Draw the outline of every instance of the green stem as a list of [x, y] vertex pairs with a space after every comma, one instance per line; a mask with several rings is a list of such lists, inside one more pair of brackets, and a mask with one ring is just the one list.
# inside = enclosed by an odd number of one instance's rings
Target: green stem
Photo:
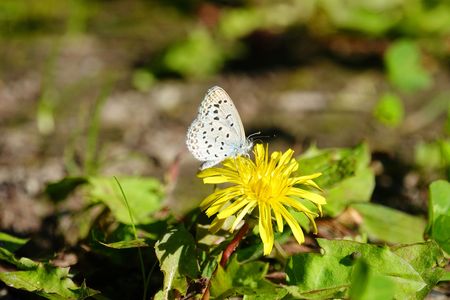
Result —
[[[137, 231], [134, 223], [134, 219], [128, 202], [126, 196], [120, 183], [116, 177], [114, 176], [115, 181], [118, 185], [121, 192], [128, 211], [131, 222], [132, 227], [135, 239], [137, 240], [138, 238]], [[140, 263], [140, 265], [143, 281], [144, 290], [143, 293], [143, 300], [147, 300], [147, 279], [145, 273], [145, 267], [142, 252], [140, 248], [141, 247], [138, 247], [138, 251]]]

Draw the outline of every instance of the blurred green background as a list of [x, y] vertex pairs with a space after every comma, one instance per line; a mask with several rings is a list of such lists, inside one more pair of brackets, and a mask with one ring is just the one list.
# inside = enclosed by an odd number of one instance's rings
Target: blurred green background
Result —
[[[214, 85], [222, 86], [235, 101], [248, 134], [261, 131], [258, 141], [270, 142], [272, 150], [293, 148], [299, 155], [312, 144], [322, 147], [350, 147], [366, 141], [372, 155], [371, 167], [377, 176], [372, 201], [414, 214], [427, 214], [427, 187], [432, 180], [450, 177], [450, 2], [443, 0], [344, 0], [239, 1], [64, 0], [0, 0], [0, 228], [20, 235], [40, 235], [36, 249], [62, 248], [63, 241], [48, 237], [54, 225], [54, 213], [79, 209], [81, 201], [78, 197], [57, 207], [43, 196], [48, 183], [67, 177], [103, 175], [125, 175], [154, 176], [169, 181], [167, 203], [170, 210], [180, 215], [196, 206], [204, 189], [195, 175], [198, 164], [185, 149], [185, 134], [207, 89]], [[179, 162], [181, 166], [177, 184], [170, 181], [170, 167]]]
[[[313, 142], [322, 147], [353, 146], [365, 140], [370, 146], [379, 177], [375, 195], [381, 202], [415, 211], [425, 211], [425, 198], [419, 194], [434, 178], [449, 178], [450, 144], [450, 76], [449, 69], [450, 47], [450, 5], [447, 1], [429, 0], [357, 0], [227, 1], [104, 1], [58, 0], [28, 1], [2, 0], [0, 4], [0, 85], [0, 182], [14, 191], [23, 202], [16, 209], [3, 202], [4, 217], [0, 218], [2, 227], [28, 232], [38, 229], [47, 211], [46, 206], [21, 213], [29, 217], [23, 225], [8, 216], [40, 195], [47, 183], [64, 177], [103, 174], [154, 175], [161, 178], [176, 159], [181, 156], [184, 173], [178, 189], [193, 183], [197, 164], [184, 148], [185, 133], [206, 90], [213, 85], [220, 85], [228, 91], [239, 110], [248, 134], [261, 131], [260, 141], [272, 143], [275, 149], [294, 148], [299, 154]], [[400, 190], [407, 201], [391, 199]], [[188, 202], [187, 207], [195, 207], [196, 203]]]
[[[3, 195], [13, 195], [16, 200], [1, 204], [3, 213], [0, 226], [20, 232], [32, 232], [39, 229], [42, 219], [48, 212], [46, 205], [32, 201], [39, 198], [47, 183], [68, 176], [103, 174], [153, 175], [162, 178], [174, 161], [181, 159], [183, 170], [179, 190], [192, 183], [197, 165], [185, 148], [185, 133], [206, 90], [213, 85], [220, 85], [228, 91], [239, 110], [248, 134], [261, 131], [260, 141], [272, 143], [275, 149], [294, 148], [299, 154], [312, 143], [322, 147], [354, 146], [362, 141], [368, 142], [377, 176], [374, 199], [385, 204], [414, 212], [426, 212], [426, 200], [422, 193], [433, 179], [449, 177], [450, 153], [450, 64], [450, 5], [448, 1], [430, 0], [371, 0], [213, 1], [154, 1], [146, 0], [113, 1], [1, 0], [0, 5], [0, 177]], [[27, 216], [26, 221], [17, 222], [17, 215]], [[19, 208], [29, 204], [31, 208], [25, 213]]]

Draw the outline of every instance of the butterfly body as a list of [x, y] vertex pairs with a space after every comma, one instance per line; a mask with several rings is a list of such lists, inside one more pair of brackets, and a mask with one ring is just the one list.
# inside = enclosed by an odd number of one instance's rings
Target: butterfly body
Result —
[[254, 144], [246, 138], [242, 122], [232, 100], [224, 90], [218, 86], [214, 86], [208, 90], [199, 108], [198, 116], [192, 123], [188, 129], [186, 143], [189, 150], [195, 158], [203, 162], [201, 169], [205, 169], [215, 165], [227, 158], [247, 154]]

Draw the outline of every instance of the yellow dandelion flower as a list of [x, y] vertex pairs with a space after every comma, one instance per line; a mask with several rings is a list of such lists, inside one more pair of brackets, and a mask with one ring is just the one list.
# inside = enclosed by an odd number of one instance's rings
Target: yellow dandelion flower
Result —
[[316, 233], [317, 229], [314, 220], [318, 214], [312, 211], [303, 204], [303, 200], [308, 200], [318, 208], [320, 214], [322, 210], [322, 205], [326, 204], [326, 198], [314, 192], [298, 187], [302, 185], [320, 189], [313, 180], [322, 174], [318, 173], [305, 176], [295, 176], [298, 169], [298, 163], [292, 156], [294, 151], [290, 149], [283, 153], [277, 151], [272, 153], [269, 159], [268, 146], [257, 144], [253, 150], [255, 162], [248, 157], [243, 156], [227, 159], [222, 163], [223, 167], [217, 167], [206, 169], [198, 174], [205, 184], [212, 184], [231, 183], [231, 186], [216, 191], [203, 200], [200, 206], [209, 217], [217, 214], [211, 226], [212, 230], [218, 230], [226, 219], [231, 216], [236, 216], [230, 230], [233, 231], [243, 219], [257, 208], [259, 215], [259, 233], [264, 245], [264, 255], [270, 254], [274, 241], [274, 236], [272, 224], [274, 219], [278, 231], [283, 232], [284, 221], [289, 225], [298, 243], [304, 243], [304, 236], [301, 228], [294, 216], [289, 212], [288, 207], [303, 213], [310, 219]]

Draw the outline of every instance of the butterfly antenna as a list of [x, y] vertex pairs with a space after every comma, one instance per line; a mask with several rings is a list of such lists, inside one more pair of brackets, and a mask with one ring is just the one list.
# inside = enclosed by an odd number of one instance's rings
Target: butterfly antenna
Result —
[[251, 140], [251, 138], [259, 134], [261, 134], [261, 132], [259, 131], [254, 133], [253, 133], [248, 136], [247, 139]]

